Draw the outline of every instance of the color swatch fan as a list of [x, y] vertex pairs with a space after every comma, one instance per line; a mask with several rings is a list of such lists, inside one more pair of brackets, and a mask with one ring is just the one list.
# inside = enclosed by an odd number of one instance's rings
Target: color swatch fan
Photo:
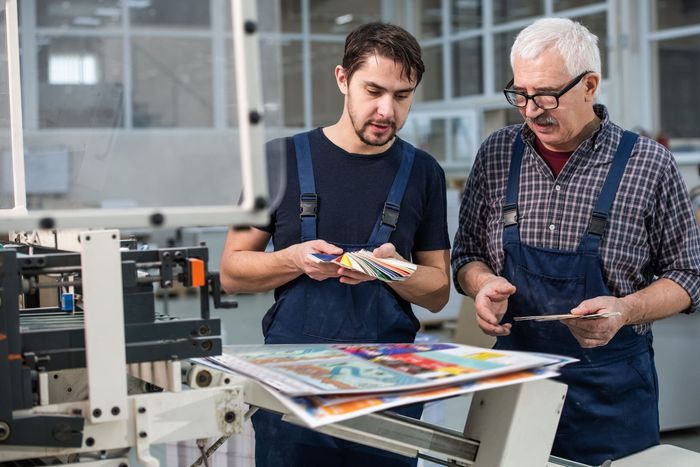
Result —
[[308, 256], [314, 261], [318, 263], [334, 263], [349, 269], [361, 272], [383, 281], [400, 281], [410, 277], [417, 267], [415, 264], [396, 258], [380, 258], [376, 257], [370, 252], [364, 249], [354, 252], [347, 252], [341, 255], [333, 255], [317, 253], [310, 253]]

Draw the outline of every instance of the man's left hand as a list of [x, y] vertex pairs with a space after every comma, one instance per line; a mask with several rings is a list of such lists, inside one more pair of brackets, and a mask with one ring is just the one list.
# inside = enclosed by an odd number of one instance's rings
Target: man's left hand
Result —
[[584, 315], [607, 312], [619, 313], [619, 315], [610, 316], [606, 318], [594, 319], [571, 319], [562, 321], [569, 329], [580, 345], [584, 348], [591, 348], [606, 345], [627, 322], [630, 314], [630, 306], [620, 298], [609, 296], [601, 296], [591, 299], [585, 300], [579, 304], [576, 308], [572, 309], [571, 313], [577, 315]]

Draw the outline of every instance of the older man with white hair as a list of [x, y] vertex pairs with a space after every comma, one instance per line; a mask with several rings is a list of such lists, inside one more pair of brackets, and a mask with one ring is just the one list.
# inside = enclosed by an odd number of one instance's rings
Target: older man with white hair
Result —
[[[545, 18], [535, 22], [520, 32], [511, 50], [513, 78], [503, 90], [508, 103], [518, 108], [526, 123], [506, 127], [489, 136], [480, 148], [465, 189], [452, 258], [456, 289], [475, 298], [477, 322], [483, 332], [497, 337], [496, 348], [558, 353], [576, 357], [580, 362], [564, 367], [560, 379], [570, 386], [552, 451], [556, 455], [595, 466], [646, 448], [659, 442], [657, 378], [653, 358], [651, 322], [677, 313], [695, 311], [700, 305], [700, 238], [684, 183], [671, 153], [656, 142], [623, 129], [609, 120], [606, 108], [593, 102], [602, 77], [597, 37], [580, 24], [563, 18]], [[563, 314], [607, 316], [596, 319], [571, 319], [550, 322], [514, 321], [517, 316]]]

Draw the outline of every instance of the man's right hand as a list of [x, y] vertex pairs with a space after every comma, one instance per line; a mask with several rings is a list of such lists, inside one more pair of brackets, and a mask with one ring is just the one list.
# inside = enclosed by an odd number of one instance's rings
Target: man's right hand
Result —
[[308, 257], [308, 253], [317, 253], [339, 255], [343, 253], [343, 249], [322, 240], [312, 240], [289, 247], [289, 251], [293, 264], [303, 273], [315, 280], [321, 281], [330, 278], [339, 277], [338, 271], [340, 266], [327, 263], [316, 263]]
[[504, 278], [499, 276], [495, 276], [480, 288], [475, 298], [475, 303], [477, 323], [484, 333], [493, 336], [504, 336], [510, 334], [511, 324], [499, 325], [506, 312], [508, 303], [508, 297], [516, 292], [516, 288], [511, 283]]

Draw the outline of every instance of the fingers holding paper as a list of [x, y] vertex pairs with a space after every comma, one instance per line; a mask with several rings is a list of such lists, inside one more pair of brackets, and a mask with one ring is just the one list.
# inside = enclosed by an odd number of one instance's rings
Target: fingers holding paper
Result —
[[483, 285], [475, 297], [475, 303], [477, 323], [484, 333], [493, 336], [504, 336], [510, 334], [511, 324], [507, 323], [502, 325], [500, 323], [507, 310], [508, 302], [508, 298], [515, 293], [516, 289], [511, 283], [504, 278], [499, 276], [494, 276], [494, 279], [490, 280]]
[[343, 253], [343, 249], [322, 240], [312, 240], [300, 244], [294, 245], [293, 261], [297, 268], [305, 274], [315, 280], [321, 281], [330, 278], [340, 277], [338, 265], [313, 261], [309, 255], [312, 254], [338, 255]]
[[378, 258], [395, 258], [403, 260], [405, 259], [399, 255], [396, 250], [395, 246], [391, 243], [385, 243], [380, 246], [372, 251], [373, 255]]
[[580, 345], [585, 348], [591, 348], [606, 345], [626, 323], [629, 312], [629, 305], [619, 298], [608, 296], [602, 296], [582, 301], [578, 306], [571, 310], [571, 314], [579, 316], [606, 313], [607, 317], [603, 319], [573, 319], [562, 321], [569, 329]]

